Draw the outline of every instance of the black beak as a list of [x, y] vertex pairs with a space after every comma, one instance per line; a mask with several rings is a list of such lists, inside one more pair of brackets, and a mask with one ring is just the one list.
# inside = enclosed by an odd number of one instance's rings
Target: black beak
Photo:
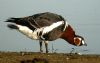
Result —
[[86, 42], [84, 45], [85, 46], [87, 46]]

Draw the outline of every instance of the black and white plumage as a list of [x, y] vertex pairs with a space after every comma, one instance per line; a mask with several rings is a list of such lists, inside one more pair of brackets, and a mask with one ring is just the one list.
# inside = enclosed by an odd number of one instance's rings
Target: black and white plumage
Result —
[[7, 22], [11, 22], [14, 24], [8, 24], [8, 27], [12, 29], [15, 29], [19, 31], [28, 37], [34, 40], [40, 40], [40, 42], [44, 42], [43, 41], [47, 43], [47, 41], [52, 41], [57, 39], [60, 38], [61, 35], [64, 30], [64, 29], [66, 25], [66, 23], [63, 17], [59, 15], [53, 13], [47, 12], [46, 13], [42, 13], [33, 15], [28, 17], [18, 18], [11, 18], [6, 21]]
[[[33, 15], [28, 17], [20, 18], [11, 18], [6, 21], [7, 22], [11, 22], [16, 24], [8, 24], [8, 28], [9, 27], [13, 29], [16, 29], [22, 33], [28, 36], [29, 38], [39, 40], [45, 40], [49, 41], [47, 40], [51, 41], [56, 39], [59, 38], [59, 34], [54, 32], [56, 31], [63, 32], [64, 30], [65, 25], [66, 25], [64, 20], [59, 14], [59, 16], [55, 14], [47, 12], [46, 13], [42, 13]], [[53, 38], [52, 34], [56, 34], [55, 35], [57, 34], [58, 37], [54, 36]]]
[[13, 24], [8, 24], [8, 27], [12, 29], [15, 29], [22, 33], [28, 37], [34, 40], [39, 40], [40, 42], [40, 50], [42, 53], [42, 42], [46, 43], [45, 44], [46, 49], [46, 53], [48, 53], [48, 41], [52, 41], [57, 39], [60, 38], [61, 38], [67, 41], [71, 44], [77, 46], [77, 45], [80, 46], [84, 44], [85, 44], [84, 41], [85, 40], [80, 37], [82, 36], [79, 36], [75, 35], [75, 32], [72, 28], [65, 20], [63, 17], [57, 14], [52, 13], [48, 12], [44, 12], [46, 13], [41, 13], [26, 17], [18, 18], [11, 18], [6, 21], [6, 22], [10, 22]]

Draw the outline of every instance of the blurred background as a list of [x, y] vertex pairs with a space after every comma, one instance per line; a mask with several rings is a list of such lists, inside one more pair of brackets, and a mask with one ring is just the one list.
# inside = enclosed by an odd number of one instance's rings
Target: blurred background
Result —
[[4, 22], [5, 21], [11, 17], [23, 17], [33, 15], [39, 13], [45, 12], [49, 12], [56, 13], [63, 16], [70, 25], [71, 23], [71, 25], [78, 35], [80, 35], [84, 37], [86, 42], [88, 46], [86, 47], [76, 47], [67, 43], [67, 42], [61, 39], [60, 39], [53, 41], [49, 42], [49, 51], [52, 52], [52, 47], [53, 47], [55, 52], [62, 53], [68, 53], [74, 48], [78, 51], [82, 53], [88, 54], [86, 53], [93, 54], [100, 54], [100, 41], [99, 43], [100, 35], [100, 0], [58, 0], [60, 1], [56, 0], [0, 0], [0, 51], [18, 51], [16, 52], [23, 51], [29, 51], [38, 52], [39, 50], [39, 42], [35, 40], [32, 40], [23, 35], [15, 30], [11, 30], [5, 25], [9, 24]]

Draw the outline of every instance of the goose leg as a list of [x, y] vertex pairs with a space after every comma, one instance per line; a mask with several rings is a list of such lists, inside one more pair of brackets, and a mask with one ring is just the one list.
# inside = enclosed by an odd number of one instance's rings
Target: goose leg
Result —
[[48, 41], [44, 41], [46, 50], [46, 53], [48, 53]]
[[40, 43], [40, 52], [42, 53], [43, 52], [42, 47], [42, 41], [38, 42]]

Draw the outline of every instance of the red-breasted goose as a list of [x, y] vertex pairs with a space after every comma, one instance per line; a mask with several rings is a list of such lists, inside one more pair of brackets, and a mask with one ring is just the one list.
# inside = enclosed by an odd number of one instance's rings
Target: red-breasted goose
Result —
[[7, 22], [11, 22], [11, 24], [8, 24], [8, 27], [12, 29], [15, 29], [22, 33], [28, 37], [34, 40], [39, 40], [40, 46], [40, 52], [44, 52], [42, 50], [42, 42], [46, 43], [45, 44], [46, 49], [46, 53], [48, 53], [48, 41], [52, 41], [57, 39], [60, 38], [65, 40], [69, 43], [73, 45], [78, 46], [86, 45], [85, 41], [84, 43], [84, 38], [80, 36], [75, 34], [75, 32], [72, 27], [68, 24], [62, 16], [54, 13], [46, 12], [44, 13], [39, 13], [31, 16], [19, 18], [11, 18], [6, 21]]

